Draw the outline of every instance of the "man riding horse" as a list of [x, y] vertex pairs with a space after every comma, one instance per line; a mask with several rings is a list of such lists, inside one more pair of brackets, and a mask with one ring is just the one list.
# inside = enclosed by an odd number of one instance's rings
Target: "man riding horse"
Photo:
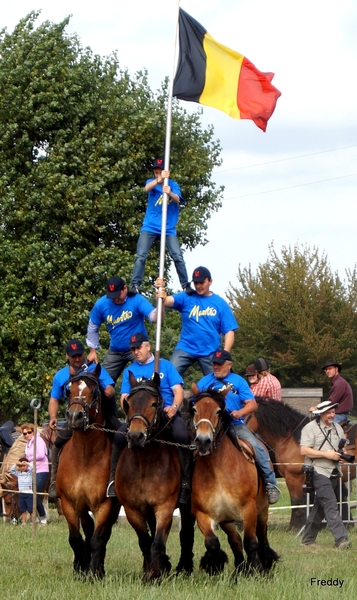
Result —
[[[84, 359], [84, 347], [81, 341], [77, 339], [71, 339], [66, 346], [66, 357], [69, 364], [57, 372], [54, 377], [52, 386], [51, 395], [48, 406], [50, 428], [55, 429], [58, 422], [57, 415], [60, 400], [67, 397], [68, 385], [71, 376], [83, 373], [92, 373], [98, 365], [86, 363]], [[98, 379], [99, 387], [105, 400], [104, 405], [106, 420], [115, 431], [120, 426], [120, 422], [116, 416], [117, 410], [115, 400], [115, 396], [114, 381], [102, 366], [100, 372]], [[71, 438], [73, 432], [67, 425], [61, 429], [60, 435], [56, 439], [51, 452], [51, 478], [49, 490], [49, 499], [52, 503], [56, 501], [56, 477], [58, 465], [58, 459], [59, 453], [64, 444]]]
[[[189, 446], [189, 433], [179, 413], [183, 398], [183, 380], [175, 368], [168, 360], [161, 358], [159, 362], [160, 390], [164, 402], [163, 410], [170, 421], [169, 433], [172, 441], [183, 446]], [[146, 379], [150, 380], [154, 375], [154, 359], [149, 340], [146, 334], [139, 332], [130, 337], [130, 347], [136, 360], [124, 370], [121, 388], [121, 406], [131, 390], [130, 373], [140, 382]], [[110, 479], [107, 492], [108, 497], [115, 497], [114, 482], [116, 467], [122, 451], [126, 447], [127, 441], [125, 434], [127, 430], [127, 425], [123, 424], [115, 435], [112, 452]], [[181, 470], [181, 488], [179, 503], [186, 504], [190, 498], [190, 477], [191, 453], [188, 448], [180, 446], [178, 450]]]
[[232, 368], [232, 358], [229, 352], [222, 350], [217, 350], [213, 356], [213, 373], [206, 375], [196, 385], [201, 392], [210, 389], [221, 392], [227, 389], [231, 389], [226, 396], [226, 409], [231, 415], [233, 419], [233, 425], [236, 435], [240, 438], [248, 441], [253, 447], [256, 457], [258, 466], [265, 482], [266, 492], [268, 496], [270, 505], [276, 503], [279, 499], [280, 491], [277, 486], [274, 472], [271, 467], [268, 453], [262, 445], [244, 423], [244, 418], [256, 410], [257, 406], [254, 396], [245, 380], [237, 374], [231, 372]]

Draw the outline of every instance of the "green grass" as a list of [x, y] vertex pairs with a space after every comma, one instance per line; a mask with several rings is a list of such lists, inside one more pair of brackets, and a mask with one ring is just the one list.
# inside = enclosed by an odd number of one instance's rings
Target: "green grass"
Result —
[[[349, 535], [354, 547], [342, 553], [334, 548], [332, 535], [326, 530], [319, 534], [318, 541], [321, 547], [319, 551], [312, 551], [300, 546], [300, 541], [294, 532], [288, 532], [289, 512], [281, 514], [271, 513], [269, 536], [270, 544], [282, 557], [271, 578], [240, 576], [236, 582], [230, 577], [233, 567], [232, 556], [223, 533], [219, 533], [222, 545], [231, 560], [221, 576], [210, 577], [199, 570], [199, 560], [204, 552], [203, 536], [197, 529], [195, 544], [195, 571], [190, 578], [169, 576], [161, 584], [149, 585], [141, 583], [142, 561], [135, 534], [125, 519], [121, 518], [114, 528], [107, 550], [106, 577], [102, 582], [90, 583], [74, 579], [72, 568], [72, 552], [67, 540], [68, 536], [67, 525], [51, 510], [51, 520], [47, 527], [38, 527], [34, 538], [31, 525], [24, 527], [0, 523], [0, 535], [2, 552], [0, 586], [0, 594], [2, 598], [47, 600], [51, 598], [76, 600], [87, 599], [154, 600], [158, 599], [179, 600], [195, 599], [200, 600], [233, 599], [258, 600], [315, 600], [319, 598], [353, 598], [356, 588], [357, 578], [355, 574], [357, 553], [357, 530], [351, 529]], [[177, 565], [179, 553], [178, 524], [176, 518], [168, 542], [168, 550], [173, 566]], [[310, 577], [322, 579], [344, 579], [343, 588], [310, 586]]]

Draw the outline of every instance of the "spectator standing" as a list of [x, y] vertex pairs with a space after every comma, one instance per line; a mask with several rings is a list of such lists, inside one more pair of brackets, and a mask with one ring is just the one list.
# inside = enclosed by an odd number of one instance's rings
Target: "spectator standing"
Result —
[[334, 404], [329, 401], [323, 401], [313, 411], [317, 418], [309, 423], [302, 429], [301, 438], [301, 453], [305, 458], [305, 464], [313, 467], [313, 485], [315, 492], [314, 505], [308, 517], [302, 539], [302, 544], [311, 548], [315, 548], [316, 537], [322, 526], [323, 517], [325, 518], [328, 526], [335, 540], [335, 546], [341, 550], [350, 548], [351, 544], [348, 540], [347, 532], [338, 509], [336, 494], [339, 478], [341, 477], [339, 443], [345, 436], [339, 423], [334, 423], [335, 411], [338, 404]]
[[22, 526], [26, 526], [27, 522], [27, 511], [32, 518], [33, 502], [32, 472], [32, 469], [26, 457], [21, 457], [9, 470], [10, 473], [18, 479], [18, 488], [19, 492], [18, 501], [19, 510], [21, 515]]
[[47, 448], [45, 443], [38, 432], [36, 436], [36, 457], [34, 455], [34, 424], [30, 423], [26, 423], [21, 426], [22, 433], [26, 440], [25, 454], [32, 468], [35, 458], [36, 458], [36, 488], [37, 492], [36, 505], [39, 518], [42, 525], [46, 525], [47, 523], [46, 513], [43, 504], [43, 496], [39, 495], [44, 491], [49, 475], [49, 468]]

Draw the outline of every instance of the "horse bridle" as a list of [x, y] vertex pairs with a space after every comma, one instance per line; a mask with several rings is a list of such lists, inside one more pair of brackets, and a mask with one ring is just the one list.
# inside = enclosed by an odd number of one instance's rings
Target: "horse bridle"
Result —
[[142, 385], [134, 386], [131, 390], [126, 399], [127, 401], [135, 394], [140, 391], [145, 391], [151, 395], [155, 396], [158, 400], [153, 420], [151, 422], [141, 413], [134, 413], [129, 419], [127, 415], [126, 422], [129, 430], [131, 423], [134, 419], [138, 419], [142, 421], [146, 426], [146, 430], [144, 433], [145, 441], [150, 438], [150, 432], [151, 434], [157, 425], [162, 408], [163, 404], [163, 400], [157, 388], [148, 384]]
[[92, 394], [92, 399], [90, 403], [87, 403], [84, 396], [79, 395], [72, 398], [71, 402], [69, 402], [70, 390], [67, 390], [68, 405], [68, 409], [75, 404], [80, 405], [84, 410], [84, 430], [86, 430], [90, 422], [89, 415], [90, 410], [94, 407], [96, 407], [96, 415], [99, 411], [99, 404], [101, 397], [98, 380], [95, 376], [91, 374], [86, 372], [85, 374], [78, 374], [72, 377], [71, 378], [68, 383], [70, 385], [71, 383], [84, 380], [87, 386], [86, 379], [90, 382], [94, 383], [94, 388], [91, 390]]
[[[197, 430], [198, 426], [202, 423], [207, 423], [210, 427], [212, 431], [214, 444], [218, 435], [222, 429], [223, 425], [223, 420], [221, 414], [218, 418], [218, 423], [217, 427], [214, 427], [213, 423], [208, 419], [204, 418], [201, 419], [197, 422], [196, 423], [192, 417], [192, 424], [195, 431]], [[200, 400], [206, 397], [207, 397], [207, 392], [202, 392], [195, 397], [193, 402], [192, 405], [193, 406]]]

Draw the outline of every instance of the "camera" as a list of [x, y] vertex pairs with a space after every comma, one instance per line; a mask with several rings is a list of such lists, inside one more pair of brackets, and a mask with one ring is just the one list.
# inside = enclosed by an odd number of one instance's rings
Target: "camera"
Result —
[[308, 492], [310, 493], [313, 489], [313, 477], [314, 467], [311, 465], [302, 465], [301, 470], [302, 473], [305, 473], [305, 482], [302, 487], [304, 492]]
[[355, 461], [355, 456], [351, 454], [345, 454], [345, 453], [341, 451], [349, 441], [347, 438], [341, 438], [338, 445], [338, 450], [340, 454], [341, 459], [349, 463], [354, 463]]

